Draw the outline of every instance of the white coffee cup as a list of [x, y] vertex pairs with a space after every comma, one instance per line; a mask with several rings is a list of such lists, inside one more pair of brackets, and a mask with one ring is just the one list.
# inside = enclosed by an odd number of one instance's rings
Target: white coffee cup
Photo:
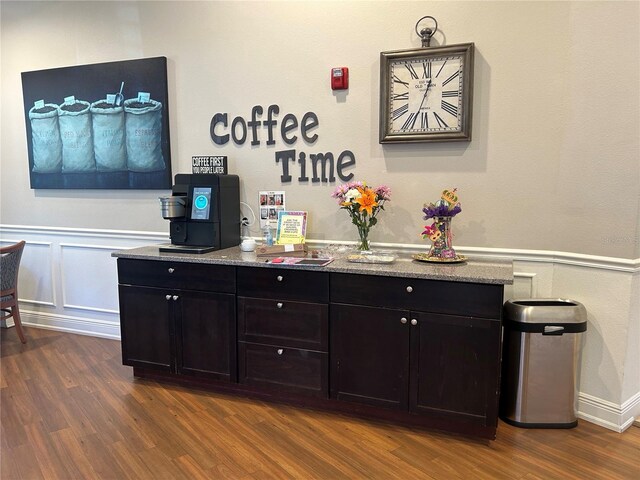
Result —
[[251, 252], [255, 250], [256, 248], [256, 243], [254, 239], [252, 238], [245, 238], [240, 245], [241, 250], [245, 252]]

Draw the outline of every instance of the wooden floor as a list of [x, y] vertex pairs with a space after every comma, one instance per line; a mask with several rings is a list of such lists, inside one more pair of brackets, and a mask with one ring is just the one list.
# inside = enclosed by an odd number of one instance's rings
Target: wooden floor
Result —
[[120, 342], [26, 327], [28, 343], [21, 346], [14, 329], [1, 331], [1, 432], [1, 480], [50, 478], [67, 479], [257, 479], [261, 478], [340, 479], [640, 479], [640, 428], [632, 427], [621, 435], [583, 421], [572, 430], [522, 430], [500, 422], [497, 441], [488, 442], [292, 407], [133, 379], [131, 368], [120, 365]]

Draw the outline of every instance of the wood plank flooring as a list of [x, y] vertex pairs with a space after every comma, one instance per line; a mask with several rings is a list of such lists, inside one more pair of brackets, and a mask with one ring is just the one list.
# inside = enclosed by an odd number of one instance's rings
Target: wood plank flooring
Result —
[[0, 393], [0, 479], [29, 479], [448, 479], [640, 479], [640, 428], [633, 427], [619, 434], [583, 421], [572, 430], [522, 430], [500, 422], [496, 441], [490, 442], [276, 404], [133, 379], [132, 368], [121, 366], [120, 342], [26, 327], [28, 343], [22, 346], [13, 330], [1, 330]]

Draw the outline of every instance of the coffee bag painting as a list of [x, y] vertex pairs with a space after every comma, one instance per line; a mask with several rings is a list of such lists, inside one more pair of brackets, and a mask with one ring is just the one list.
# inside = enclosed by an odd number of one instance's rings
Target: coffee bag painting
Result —
[[167, 61], [165, 57], [152, 58], [24, 72], [22, 78], [31, 189], [56, 189], [65, 188], [88, 189], [171, 189], [171, 170], [168, 117], [167, 72]]

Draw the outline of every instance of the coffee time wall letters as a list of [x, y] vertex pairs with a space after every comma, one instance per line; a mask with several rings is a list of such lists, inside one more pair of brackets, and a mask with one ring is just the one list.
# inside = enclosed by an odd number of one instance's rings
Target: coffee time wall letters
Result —
[[[210, 125], [210, 135], [213, 142], [218, 145], [225, 145], [231, 140], [237, 145], [244, 145], [250, 136], [250, 146], [259, 147], [264, 139], [267, 146], [275, 145], [278, 132], [281, 141], [288, 146], [293, 146], [300, 136], [307, 144], [314, 145], [319, 138], [315, 130], [320, 124], [318, 117], [314, 112], [306, 112], [300, 121], [295, 114], [289, 113], [283, 116], [280, 123], [277, 118], [281, 108], [273, 103], [267, 108], [266, 119], [261, 120], [264, 110], [262, 106], [256, 105], [251, 109], [251, 118], [248, 122], [241, 116], [236, 116], [230, 123], [228, 113], [217, 113], [212, 117]], [[281, 181], [287, 183], [292, 181], [292, 172], [297, 161], [298, 180], [301, 184], [307, 182], [318, 183], [335, 182], [337, 176], [343, 182], [349, 182], [355, 173], [344, 171], [356, 166], [356, 158], [351, 150], [343, 150], [337, 157], [331, 152], [310, 153], [307, 160], [307, 153], [292, 148], [275, 151], [275, 163], [282, 166]]]

